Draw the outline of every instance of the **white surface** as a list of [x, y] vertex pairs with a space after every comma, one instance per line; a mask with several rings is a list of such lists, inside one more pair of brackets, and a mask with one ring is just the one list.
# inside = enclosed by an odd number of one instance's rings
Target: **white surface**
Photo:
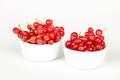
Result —
[[53, 45], [36, 45], [27, 43], [23, 43], [21, 40], [21, 48], [22, 54], [25, 58], [30, 60], [33, 61], [49, 61], [54, 59], [58, 57], [59, 53], [59, 50], [61, 42], [54, 43]]
[[[113, 80], [120, 80], [120, 52], [119, 50], [120, 40], [119, 36], [120, 32], [120, 4], [119, 0], [58, 0], [7, 0], [0, 0], [0, 37], [1, 35], [0, 42], [0, 80], [88, 80], [86, 79], [95, 80], [108, 80], [106, 79]], [[85, 30], [88, 26], [99, 27], [105, 27], [108, 29], [105, 31], [107, 34], [106, 39], [107, 37], [108, 48], [107, 55], [106, 57], [104, 66], [100, 68], [91, 70], [81, 70], [72, 68], [66, 65], [63, 54], [62, 49], [61, 52], [61, 56], [55, 60], [50, 62], [32, 62], [27, 60], [22, 57], [18, 39], [15, 35], [12, 34], [12, 28], [18, 24], [19, 23], [24, 24], [27, 22], [35, 21], [34, 20], [35, 17], [44, 21], [45, 19], [49, 18], [54, 20], [54, 24], [60, 25], [65, 27], [66, 33], [66, 37], [68, 36], [71, 31], [80, 31], [83, 29]]]
[[64, 52], [65, 60], [67, 64], [76, 68], [83, 69], [90, 69], [99, 67], [103, 65], [105, 59], [106, 53], [107, 48], [104, 49], [99, 51], [89, 52], [82, 52], [69, 49], [64, 46], [64, 48], [63, 46]]

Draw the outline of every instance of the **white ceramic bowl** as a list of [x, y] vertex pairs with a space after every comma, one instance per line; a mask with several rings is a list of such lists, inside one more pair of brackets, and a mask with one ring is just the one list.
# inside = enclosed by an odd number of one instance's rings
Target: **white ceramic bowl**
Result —
[[106, 53], [106, 48], [102, 50], [98, 51], [90, 52], [85, 52], [77, 51], [69, 49], [64, 46], [64, 52], [66, 63], [71, 66], [76, 68], [85, 69], [95, 68], [101, 66], [104, 62], [105, 57]]
[[54, 59], [58, 57], [59, 53], [60, 42], [57, 42], [52, 45], [44, 44], [46, 45], [40, 45], [32, 44], [21, 42], [21, 46], [22, 54], [24, 57], [33, 61], [49, 61]]

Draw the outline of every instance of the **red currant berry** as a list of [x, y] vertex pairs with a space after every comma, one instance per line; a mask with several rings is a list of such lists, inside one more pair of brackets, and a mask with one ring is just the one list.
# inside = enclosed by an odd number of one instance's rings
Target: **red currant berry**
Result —
[[28, 24], [27, 27], [30, 31], [32, 29], [32, 25]]
[[76, 32], [72, 32], [71, 35], [72, 36], [78, 37], [78, 33]]
[[39, 34], [43, 34], [44, 32], [44, 28], [40, 28], [42, 29], [38, 29], [37, 32]]
[[22, 38], [23, 36], [22, 32], [21, 32], [17, 34], [18, 36], [18, 38]]
[[50, 36], [47, 34], [43, 36], [43, 39], [46, 41], [50, 40]]
[[102, 30], [101, 29], [97, 29], [96, 31], [96, 35], [101, 36], [102, 34]]
[[61, 40], [61, 36], [56, 36], [55, 39], [56, 43], [57, 42]]
[[80, 39], [85, 42], [88, 40], [86, 36], [80, 36]]
[[88, 30], [88, 32], [93, 32], [93, 28], [91, 27], [89, 27]]
[[89, 32], [85, 32], [85, 35], [86, 37], [89, 36]]
[[79, 38], [74, 41], [78, 44], [82, 43], [82, 40]]
[[36, 30], [40, 24], [39, 22], [34, 22], [33, 25]]
[[23, 31], [22, 34], [26, 36], [30, 36], [29, 35], [28, 31]]
[[32, 44], [36, 44], [37, 43], [36, 39], [37, 40], [35, 37], [31, 37], [33, 38], [30, 38], [28, 42]]
[[71, 36], [70, 39], [72, 41], [74, 41], [78, 38], [75, 36]]
[[85, 50], [84, 46], [79, 46], [78, 49], [78, 51], [84, 51]]
[[97, 44], [95, 47], [96, 50], [102, 50], [103, 48], [104, 47], [100, 44]]
[[48, 32], [52, 32], [53, 31], [53, 27], [48, 27], [47, 30]]
[[64, 36], [64, 31], [61, 31], [59, 32], [61, 36]]
[[73, 43], [69, 40], [68, 39], [65, 43], [65, 45], [68, 49], [69, 48], [71, 47], [71, 43]]
[[77, 50], [79, 46], [77, 45], [79, 44], [75, 44], [72, 48], [73, 50]]
[[95, 40], [96, 43], [101, 43], [103, 41], [98, 37], [96, 37]]
[[13, 29], [13, 33], [15, 34], [19, 34], [21, 31], [19, 28], [15, 27]]
[[37, 45], [38, 44], [43, 44], [43, 38], [41, 36], [40, 38], [36, 38]]
[[104, 40], [104, 36], [99, 36], [99, 38], [103, 41]]
[[52, 45], [54, 42], [54, 40], [50, 40], [49, 39], [48, 44]]
[[95, 40], [95, 36], [94, 35], [90, 35], [89, 37], [88, 35], [89, 40], [94, 41]]
[[102, 42], [101, 44], [103, 47], [104, 49], [105, 45], [105, 42]]
[[49, 26], [51, 26], [53, 22], [51, 19], [47, 19], [46, 21], [46, 25]]
[[55, 34], [53, 32], [49, 34], [49, 35], [51, 39], [55, 39]]
[[42, 28], [43, 26], [44, 25], [40, 24], [34, 29], [38, 29], [37, 30]]
[[64, 27], [60, 27], [60, 31], [63, 31], [64, 33]]
[[26, 41], [30, 38], [26, 35], [23, 35], [22, 37], [22, 41]]
[[92, 41], [87, 41], [86, 44], [88, 45], [92, 45]]

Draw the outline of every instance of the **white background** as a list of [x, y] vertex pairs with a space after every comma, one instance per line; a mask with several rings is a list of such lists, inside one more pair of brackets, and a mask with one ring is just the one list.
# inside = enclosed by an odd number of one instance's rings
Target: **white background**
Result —
[[[81, 80], [88, 80], [86, 79], [95, 80], [107, 80], [105, 79], [114, 80], [120, 80], [120, 53], [119, 49], [120, 41], [120, 35], [119, 37], [120, 31], [120, 4], [119, 0], [58, 0], [6, 0], [0, 0], [0, 37], [1, 35], [0, 42], [0, 80], [68, 80]], [[105, 60], [105, 64], [101, 68], [89, 70], [81, 70], [69, 67], [65, 64], [62, 48], [60, 54], [60, 55], [56, 60], [48, 62], [32, 62], [25, 59], [23, 57], [21, 54], [21, 50], [19, 44], [18, 38], [12, 33], [12, 28], [16, 26], [20, 22], [23, 28], [27, 27], [25, 26], [26, 22], [33, 22], [35, 17], [42, 20], [43, 21], [47, 19], [48, 18], [53, 19], [54, 23], [54, 25], [58, 25], [66, 27], [65, 28], [66, 34], [64, 38], [69, 37], [69, 35], [72, 31], [76, 31], [79, 32], [84, 30], [88, 27], [91, 26], [95, 28], [106, 28], [105, 34], [107, 46], [108, 48], [107, 55]]]

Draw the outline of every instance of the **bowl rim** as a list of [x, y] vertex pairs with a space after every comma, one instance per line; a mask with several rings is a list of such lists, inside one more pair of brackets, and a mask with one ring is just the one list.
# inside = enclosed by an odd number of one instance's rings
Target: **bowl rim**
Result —
[[106, 45], [102, 50], [94, 51], [79, 51], [70, 49], [64, 46], [64, 48], [70, 51], [74, 52], [87, 53], [94, 53], [106, 50], [107, 49]]
[[61, 40], [59, 41], [52, 44], [53, 45], [47, 44], [42, 44], [44, 45], [37, 44], [33, 44], [26, 42], [20, 41], [21, 44], [23, 44], [35, 46], [51, 46], [57, 44], [61, 42]]

